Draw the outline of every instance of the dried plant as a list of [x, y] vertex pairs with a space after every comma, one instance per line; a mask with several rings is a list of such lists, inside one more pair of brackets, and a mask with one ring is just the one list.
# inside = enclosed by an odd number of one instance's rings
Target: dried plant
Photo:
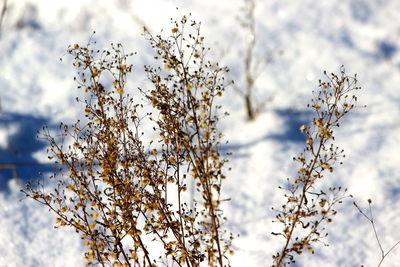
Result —
[[0, 34], [1, 36], [3, 22], [5, 17], [8, 6], [7, 0], [3, 0], [3, 3], [2, 8], [0, 12]]
[[[91, 39], [84, 47], [76, 44], [68, 48], [67, 53], [75, 59], [73, 64], [78, 70], [76, 80], [80, 89], [87, 93], [87, 98], [76, 100], [84, 105], [85, 119], [70, 126], [61, 123], [59, 136], [54, 136], [46, 126], [41, 135], [49, 142], [48, 157], [60, 167], [50, 178], [56, 186], [51, 190], [42, 183], [28, 184], [22, 193], [47, 207], [56, 215], [56, 227], [70, 226], [80, 235], [86, 250], [84, 255], [87, 265], [152, 267], [160, 264], [164, 266], [229, 266], [228, 254], [232, 254], [231, 246], [232, 236], [224, 228], [221, 189], [225, 176], [223, 172], [226, 161], [220, 153], [222, 135], [217, 128], [219, 119], [224, 115], [217, 100], [223, 93], [227, 84], [224, 77], [229, 70], [207, 60], [208, 49], [204, 45], [204, 38], [200, 33], [201, 24], [184, 17], [179, 21], [171, 21], [171, 32], [165, 36], [152, 34], [145, 29], [145, 36], [154, 50], [159, 67], [145, 66], [144, 70], [151, 85], [151, 89], [138, 88], [132, 95], [128, 93], [127, 80], [134, 67], [127, 61], [132, 54], [126, 54], [121, 44], [111, 45], [111, 50], [96, 50]], [[284, 244], [280, 252], [273, 256], [273, 266], [280, 267], [294, 262], [294, 255], [307, 251], [313, 253], [315, 243], [322, 242], [326, 234], [323, 225], [330, 222], [336, 213], [334, 206], [348, 196], [345, 189], [332, 187], [324, 191], [319, 183], [327, 171], [332, 172], [334, 166], [344, 155], [342, 150], [335, 146], [333, 129], [339, 126], [339, 120], [355, 107], [357, 99], [352, 93], [358, 89], [356, 77], [347, 76], [342, 67], [340, 75], [326, 75], [327, 81], [321, 82], [309, 107], [317, 113], [310, 126], [303, 125], [299, 128], [305, 134], [307, 147], [295, 160], [300, 163], [297, 176], [284, 187], [286, 202], [277, 212], [276, 220], [283, 226], [282, 231], [272, 234], [284, 237]], [[252, 57], [255, 42], [253, 38], [246, 59], [246, 73], [247, 89], [245, 96], [249, 119], [254, 119], [255, 113], [251, 101], [254, 82]], [[248, 0], [250, 27], [254, 36], [254, 1]], [[150, 124], [154, 132], [146, 130]], [[383, 254], [382, 260], [397, 244], [388, 252]]]
[[255, 51], [257, 48], [257, 43], [256, 20], [255, 14], [256, 4], [254, 0], [244, 0], [244, 6], [242, 9], [242, 16], [237, 18], [246, 36], [246, 47], [243, 59], [243, 80], [241, 84], [234, 83], [233, 88], [243, 99], [246, 111], [246, 118], [250, 121], [254, 120], [264, 107], [266, 103], [272, 99], [272, 97], [262, 100], [257, 100], [256, 81], [265, 69], [265, 62], [270, 60], [271, 55], [267, 56], [265, 60], [261, 60], [256, 56]]
[[323, 224], [332, 222], [332, 218], [337, 212], [333, 209], [336, 204], [341, 203], [347, 192], [341, 188], [332, 187], [326, 192], [320, 189], [320, 183], [326, 172], [333, 172], [333, 166], [344, 156], [343, 151], [334, 145], [334, 127], [339, 127], [339, 120], [355, 107], [357, 97], [352, 92], [358, 90], [356, 77], [348, 77], [342, 67], [339, 77], [334, 74], [326, 75], [327, 82], [320, 81], [319, 90], [313, 93], [314, 97], [308, 107], [314, 110], [316, 115], [310, 126], [302, 125], [299, 130], [305, 134], [307, 146], [299, 156], [293, 159], [301, 164], [296, 176], [293, 180], [287, 179], [288, 187], [281, 187], [285, 192], [286, 203], [279, 209], [275, 209], [278, 213], [276, 217], [277, 222], [281, 223], [283, 228], [281, 232], [272, 234], [284, 237], [284, 244], [280, 252], [273, 256], [274, 266], [279, 267], [295, 262], [294, 254], [300, 254], [305, 251], [313, 253], [315, 243], [323, 241], [327, 234]]
[[[50, 177], [57, 185], [53, 191], [46, 192], [43, 185], [36, 186], [29, 183], [23, 193], [46, 206], [57, 215], [57, 226], [71, 226], [79, 233], [87, 249], [85, 256], [88, 265], [115, 266], [155, 266], [159, 264], [171, 266], [227, 266], [232, 237], [223, 230], [224, 217], [220, 208], [222, 182], [225, 177], [222, 170], [226, 161], [219, 152], [220, 141], [222, 136], [216, 126], [221, 115], [220, 108], [216, 103], [216, 98], [222, 95], [225, 85], [223, 75], [228, 70], [208, 61], [204, 40], [200, 33], [200, 24], [183, 17], [180, 22], [172, 21], [171, 34], [167, 37], [144, 34], [157, 54], [156, 59], [163, 64], [163, 68], [146, 66], [145, 71], [152, 85], [152, 90], [138, 89], [133, 96], [127, 93], [126, 83], [128, 74], [134, 69], [127, 61], [128, 56], [120, 44], [112, 46], [111, 50], [98, 51], [92, 48], [93, 41], [82, 47], [77, 44], [68, 48], [68, 54], [72, 55], [78, 71], [77, 81], [80, 88], [89, 94], [89, 98], [83, 101], [87, 122], [78, 121], [72, 126], [62, 125], [61, 141], [44, 128], [42, 133], [49, 142], [49, 158], [60, 166], [59, 172]], [[145, 143], [144, 138], [148, 136], [142, 127], [146, 123], [151, 123], [158, 139]], [[141, 114], [145, 107], [140, 98], [152, 107], [152, 112]], [[196, 191], [192, 196], [187, 189], [192, 180]], [[72, 140], [71, 146], [63, 143], [68, 140]]]
[[[373, 229], [374, 235], [379, 247], [381, 255], [381, 258], [378, 264], [378, 267], [382, 264], [385, 259], [400, 243], [400, 241], [398, 241], [393, 245], [390, 248], [390, 249], [385, 252], [383, 248], [376, 229], [375, 223], [372, 212], [372, 200], [368, 198], [368, 206], [369, 216], [362, 210], [356, 202], [353, 202], [353, 204], [357, 209], [363, 217], [364, 217], [370, 222]], [[363, 266], [364, 265], [360, 266], [363, 267]]]

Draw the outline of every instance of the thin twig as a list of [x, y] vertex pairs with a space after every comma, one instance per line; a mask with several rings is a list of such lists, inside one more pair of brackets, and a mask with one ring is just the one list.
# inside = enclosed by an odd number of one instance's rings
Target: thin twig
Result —
[[376, 239], [381, 252], [381, 258], [378, 264], [378, 267], [380, 267], [382, 263], [388, 254], [394, 250], [396, 246], [397, 246], [400, 244], [400, 240], [398, 241], [385, 253], [381, 243], [378, 235], [373, 217], [372, 211], [372, 207], [371, 203], [372, 203], [371, 199], [368, 199], [369, 210], [370, 216], [369, 216], [362, 211], [360, 207], [355, 203], [357, 202], [353, 202], [353, 204], [358, 210], [371, 224], [374, 232], [375, 238]]
[[4, 0], [3, 3], [3, 4], [0, 16], [0, 34], [1, 36], [1, 31], [2, 25], [5, 15], [5, 14], [7, 10], [8, 5], [7, 4], [7, 0]]

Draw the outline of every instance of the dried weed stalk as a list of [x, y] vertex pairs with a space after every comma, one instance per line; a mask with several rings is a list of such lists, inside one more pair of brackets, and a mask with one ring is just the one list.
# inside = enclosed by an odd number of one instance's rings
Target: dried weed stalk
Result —
[[254, 0], [244, 0], [244, 7], [241, 9], [242, 13], [237, 19], [244, 32], [246, 33], [246, 47], [243, 59], [243, 80], [241, 86], [234, 82], [233, 89], [243, 98], [246, 111], [246, 119], [249, 121], [254, 121], [265, 106], [267, 102], [272, 100], [272, 96], [262, 100], [257, 100], [257, 92], [256, 84], [257, 80], [264, 71], [265, 69], [265, 62], [271, 61], [271, 55], [266, 56], [265, 60], [256, 57], [255, 51], [257, 48], [257, 42], [256, 19], [255, 15], [256, 3]]
[[[71, 145], [65, 145], [52, 136], [47, 128], [42, 132], [50, 144], [49, 155], [60, 167], [60, 172], [50, 176], [58, 186], [52, 191], [47, 193], [42, 186], [28, 185], [23, 192], [29, 197], [43, 204], [56, 214], [58, 226], [70, 226], [79, 233], [87, 249], [85, 255], [88, 265], [115, 266], [154, 266], [158, 264], [172, 266], [228, 266], [227, 256], [230, 252], [231, 236], [226, 237], [223, 228], [224, 217], [220, 208], [221, 185], [224, 177], [222, 170], [226, 160], [221, 157], [219, 150], [221, 135], [217, 128], [220, 106], [216, 105], [215, 99], [223, 94], [225, 83], [223, 76], [227, 69], [212, 63], [206, 59], [207, 50], [202, 43], [204, 39], [200, 34], [200, 24], [183, 17], [180, 22], [174, 22], [169, 37], [156, 36], [146, 33], [147, 38], [157, 53], [156, 59], [162, 62], [163, 68], [144, 67], [153, 89], [148, 91], [139, 89], [133, 97], [126, 93], [126, 80], [133, 67], [127, 63], [127, 57], [120, 44], [112, 46], [110, 51], [93, 50], [90, 43], [83, 47], [76, 44], [68, 49], [68, 54], [72, 55], [79, 71], [76, 79], [82, 89], [90, 95], [90, 99], [84, 101], [87, 122], [78, 122], [71, 126], [61, 125], [62, 138], [73, 140]], [[145, 144], [142, 137], [146, 136], [141, 127], [145, 123], [153, 123], [157, 139]], [[144, 106], [140, 102], [141, 97], [153, 108], [153, 112], [141, 116]], [[191, 196], [187, 186], [193, 180], [197, 193]]]
[[314, 93], [314, 97], [308, 107], [314, 110], [316, 114], [310, 127], [303, 124], [300, 128], [301, 132], [305, 133], [307, 145], [302, 154], [293, 159], [301, 164], [297, 176], [293, 180], [289, 180], [286, 188], [281, 187], [285, 192], [286, 203], [280, 209], [276, 209], [278, 213], [276, 217], [277, 222], [282, 223], [283, 231], [272, 234], [284, 237], [285, 242], [280, 252], [273, 256], [274, 266], [279, 267], [295, 262], [293, 254], [300, 254], [304, 251], [314, 253], [314, 243], [322, 242], [326, 234], [322, 224], [332, 222], [332, 217], [337, 213], [333, 208], [336, 204], [341, 202], [346, 196], [346, 189], [332, 187], [326, 192], [318, 189], [318, 183], [324, 176], [327, 171], [332, 172], [335, 164], [344, 156], [343, 151], [334, 145], [334, 127], [339, 127], [339, 120], [355, 107], [357, 99], [353, 92], [361, 88], [356, 86], [358, 79], [346, 75], [343, 67], [339, 76], [334, 74], [326, 75], [327, 82], [320, 81], [319, 90]]
[[8, 6], [7, 0], [3, 0], [3, 3], [2, 8], [0, 12], [0, 37], [2, 32], [2, 27], [3, 23], [6, 13]]
[[[373, 229], [374, 235], [379, 247], [381, 255], [381, 258], [377, 266], [380, 267], [385, 259], [400, 243], [400, 241], [398, 241], [393, 245], [390, 248], [390, 249], [385, 252], [382, 246], [376, 227], [372, 212], [372, 200], [368, 198], [368, 206], [369, 216], [362, 210], [356, 202], [353, 202], [353, 204], [357, 209], [363, 217], [364, 217], [370, 222]], [[361, 267], [365, 266], [361, 265]]]

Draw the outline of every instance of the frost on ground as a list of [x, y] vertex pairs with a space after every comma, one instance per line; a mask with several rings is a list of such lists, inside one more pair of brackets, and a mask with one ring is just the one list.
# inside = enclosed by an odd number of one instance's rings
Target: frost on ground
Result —
[[[325, 180], [330, 185], [340, 185], [347, 188], [359, 205], [366, 207], [369, 197], [373, 200], [374, 218], [385, 251], [400, 238], [398, 227], [400, 220], [397, 209], [400, 198], [400, 115], [400, 90], [399, 18], [400, 2], [396, 0], [367, 0], [323, 1], [304, 0], [300, 2], [282, 0], [278, 1], [256, 1], [256, 29], [258, 43], [255, 52], [259, 59], [274, 55], [265, 65], [256, 85], [260, 99], [272, 98], [255, 122], [245, 122], [245, 113], [242, 101], [232, 89], [225, 94], [223, 105], [231, 115], [222, 122], [222, 129], [230, 142], [222, 149], [233, 152], [224, 192], [233, 199], [225, 205], [231, 231], [240, 235], [233, 244], [237, 251], [231, 259], [232, 266], [265, 266], [283, 242], [269, 234], [278, 227], [272, 223], [274, 216], [271, 207], [281, 205], [283, 193], [276, 188], [296, 172], [296, 165], [290, 160], [301, 151], [305, 144], [297, 129], [312, 118], [305, 107], [324, 70], [336, 73], [343, 64], [348, 74], [357, 73], [363, 90], [359, 95], [360, 108], [347, 118], [336, 132], [336, 142], [346, 153], [344, 164]], [[188, 1], [157, 0], [151, 1], [83, 1], [19, 0], [10, 2], [2, 25], [0, 41], [0, 64], [2, 71], [0, 78], [0, 164], [11, 163], [7, 160], [46, 163], [44, 144], [34, 139], [35, 131], [45, 124], [56, 127], [60, 121], [71, 122], [80, 117], [80, 106], [73, 100], [80, 94], [73, 81], [74, 71], [69, 60], [62, 57], [68, 44], [87, 42], [93, 30], [97, 31], [95, 39], [100, 47], [106, 47], [111, 42], [122, 42], [126, 50], [139, 52], [132, 63], [136, 66], [132, 79], [136, 85], [146, 84], [140, 68], [151, 61], [151, 50], [140, 34], [144, 25], [154, 32], [169, 28], [169, 19], [191, 11], [194, 18], [202, 21], [202, 29], [208, 43], [214, 50], [215, 57], [231, 68], [231, 77], [241, 84], [242, 63], [247, 37], [236, 21], [243, 1], [220, 0]], [[24, 197], [18, 193], [18, 186], [8, 181], [12, 174], [10, 170], [0, 169], [0, 266], [82, 266], [80, 252], [82, 248], [78, 236], [67, 230], [53, 230], [54, 219], [46, 209], [28, 200], [18, 201]], [[379, 260], [380, 253], [370, 225], [347, 200], [341, 206], [333, 224], [329, 225], [328, 247], [318, 246], [315, 255], [305, 254], [298, 257], [297, 266], [376, 266]], [[50, 166], [37, 170], [25, 165], [17, 169], [21, 182], [38, 177], [36, 171], [51, 171]], [[400, 261], [399, 249], [392, 252], [382, 266], [393, 266]]]

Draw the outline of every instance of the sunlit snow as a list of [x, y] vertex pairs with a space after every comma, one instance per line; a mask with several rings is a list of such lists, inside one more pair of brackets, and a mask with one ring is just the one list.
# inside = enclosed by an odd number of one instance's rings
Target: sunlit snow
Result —
[[[263, 110], [254, 122], [246, 122], [244, 105], [239, 95], [229, 88], [223, 99], [223, 106], [231, 115], [220, 122], [221, 129], [229, 143], [223, 149], [233, 154], [228, 165], [232, 168], [224, 185], [224, 195], [232, 199], [225, 206], [229, 229], [240, 236], [234, 240], [235, 254], [230, 258], [231, 266], [269, 266], [273, 255], [282, 245], [282, 240], [269, 234], [279, 226], [272, 223], [275, 214], [270, 207], [282, 205], [284, 193], [276, 188], [296, 173], [296, 165], [291, 159], [303, 150], [305, 143], [297, 128], [313, 118], [306, 106], [323, 75], [323, 71], [338, 73], [343, 64], [348, 75], [356, 73], [362, 90], [358, 94], [360, 107], [354, 110], [336, 132], [336, 143], [347, 153], [343, 165], [337, 167], [334, 172], [326, 177], [325, 184], [346, 187], [354, 197], [337, 206], [339, 213], [328, 227], [327, 247], [322, 244], [315, 249], [316, 254], [299, 254], [295, 266], [377, 266], [380, 259], [380, 251], [371, 226], [352, 205], [353, 201], [366, 208], [368, 199], [372, 199], [375, 223], [385, 252], [399, 239], [400, 162], [400, 0], [325, 0], [321, 1], [255, 0], [256, 44], [255, 54], [260, 61], [262, 71], [256, 83], [257, 96], [260, 101], [267, 100]], [[202, 32], [215, 60], [230, 68], [232, 77], [240, 87], [243, 82], [243, 60], [248, 34], [239, 24], [237, 17], [241, 15], [242, 0], [153, 0], [149, 1], [107, 0], [64, 1], [46, 0], [9, 1], [2, 26], [0, 40], [0, 97], [1, 101], [0, 124], [0, 164], [16, 164], [19, 183], [12, 179], [13, 173], [11, 168], [0, 168], [0, 267], [18, 267], [83, 266], [83, 244], [73, 230], [53, 228], [55, 220], [46, 208], [24, 197], [19, 191], [20, 185], [40, 177], [38, 172], [44, 172], [44, 177], [53, 170], [46, 160], [46, 143], [36, 139], [36, 133], [44, 124], [54, 129], [61, 121], [70, 123], [82, 117], [82, 107], [74, 99], [82, 95], [73, 80], [74, 72], [70, 58], [65, 56], [66, 46], [76, 43], [86, 43], [94, 30], [94, 38], [100, 48], [108, 47], [111, 42], [122, 42], [125, 50], [139, 53], [131, 59], [135, 67], [130, 83], [132, 87], [146, 85], [146, 80], [141, 67], [152, 62], [153, 51], [141, 34], [143, 26], [156, 33], [170, 28], [170, 18], [177, 19], [183, 14], [191, 13], [193, 18], [202, 22]], [[400, 248], [396, 248], [380, 266], [400, 266]]]

